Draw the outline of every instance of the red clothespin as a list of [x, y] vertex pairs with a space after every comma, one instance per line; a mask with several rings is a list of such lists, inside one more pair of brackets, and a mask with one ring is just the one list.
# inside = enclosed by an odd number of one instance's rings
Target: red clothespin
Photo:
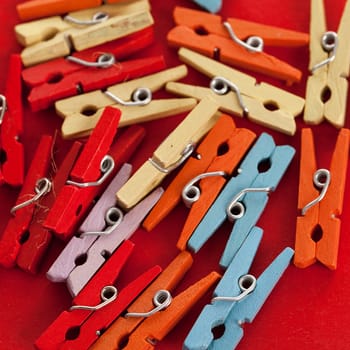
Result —
[[298, 267], [307, 267], [316, 262], [319, 261], [331, 269], [336, 269], [341, 221], [338, 217], [341, 213], [342, 209], [346, 180], [346, 176], [349, 153], [350, 137], [350, 129], [341, 129], [339, 133], [333, 154], [330, 169], [318, 169], [316, 164], [315, 149], [312, 131], [311, 129], [302, 129], [302, 134], [299, 189], [298, 207], [301, 211], [301, 215], [297, 219], [295, 251], [294, 264]]
[[[123, 349], [126, 350], [150, 350], [154, 349], [156, 344], [164, 338], [178, 323], [190, 310], [208, 291], [219, 280], [220, 276], [217, 272], [212, 272], [200, 280], [172, 299], [170, 305], [164, 310], [155, 314], [148, 318], [144, 318], [137, 328], [129, 335], [128, 342]], [[93, 349], [107, 349], [105, 345], [96, 347]], [[119, 337], [116, 333], [115, 337]]]
[[[193, 209], [191, 217], [195, 216], [198, 224], [226, 181], [224, 176], [229, 176], [240, 160], [248, 149], [255, 138], [255, 134], [246, 129], [237, 129], [231, 117], [227, 115], [223, 115], [197, 148], [195, 154], [191, 156], [164, 193], [142, 225], [149, 231], [151, 230], [180, 202], [181, 198], [190, 198], [184, 201], [186, 205], [194, 202], [200, 200], [201, 205], [199, 211]], [[200, 181], [200, 177], [204, 179], [200, 183], [200, 189], [193, 186]], [[204, 186], [207, 182], [210, 186]]]
[[150, 318], [157, 312], [163, 312], [171, 300], [171, 292], [178, 284], [192, 265], [193, 260], [189, 252], [185, 251], [179, 254], [144, 292], [128, 307], [126, 312], [113, 323], [92, 346], [90, 349], [100, 349], [121, 348], [123, 343], [126, 343], [131, 334], [140, 324], [144, 319], [144, 314], [148, 314]]
[[45, 195], [36, 209], [35, 214], [26, 232], [28, 233], [28, 237], [22, 245], [17, 258], [17, 264], [21, 269], [32, 273], [36, 273], [41, 262], [47, 250], [52, 239], [52, 234], [48, 229], [44, 228], [42, 224], [46, 218], [49, 208], [51, 208], [56, 198], [56, 193], [58, 193], [65, 184], [73, 165], [77, 158], [82, 147], [82, 143], [77, 141], [76, 140], [60, 165], [52, 180], [51, 191]]
[[[106, 188], [106, 183], [100, 182], [107, 176], [112, 178], [116, 173], [122, 164], [125, 163], [135, 150], [143, 138], [144, 133], [144, 129], [136, 126], [131, 128], [124, 133], [113, 142], [120, 116], [119, 110], [112, 108], [106, 108], [98, 123], [78, 159], [70, 175], [70, 181], [65, 185], [57, 196], [56, 200], [45, 221], [44, 226], [52, 231], [60, 238], [64, 240], [69, 239], [80, 223], [81, 220], [93, 203], [93, 199], [101, 193]], [[94, 186], [86, 186], [86, 183]]]
[[[280, 79], [285, 80], [289, 84], [300, 81], [302, 73], [297, 69], [269, 54], [262, 52], [264, 44], [269, 45], [290, 47], [307, 45], [309, 40], [308, 34], [255, 23], [247, 21], [231, 18], [223, 23], [221, 17], [203, 12], [180, 7], [176, 7], [174, 11], [174, 19], [177, 26], [169, 32], [167, 38], [169, 43], [176, 47], [186, 47], [199, 52], [210, 57], [215, 57], [222, 62], [228, 64], [240, 67], [261, 73]], [[244, 40], [248, 38], [247, 42], [242, 40]]]
[[[74, 11], [100, 6], [104, 2], [101, 0], [86, 0], [82, 1], [60, 0], [33, 0], [22, 3], [17, 5], [17, 12], [21, 20], [25, 21], [39, 18], [46, 17], [63, 14]], [[121, 0], [108, 0], [107, 3], [111, 4], [123, 1]]]
[[20, 193], [17, 199], [15, 207], [11, 210], [14, 215], [9, 221], [0, 241], [0, 265], [6, 267], [14, 267], [18, 255], [21, 248], [21, 244], [25, 237], [27, 230], [31, 223], [39, 200], [43, 196], [50, 190], [50, 181], [46, 178], [49, 167], [50, 167], [53, 141], [52, 136], [42, 136], [42, 137], [32, 161]]
[[32, 110], [36, 111], [48, 108], [56, 101], [61, 99], [95, 90], [102, 89], [113, 84], [136, 78], [157, 72], [165, 68], [165, 64], [163, 56], [156, 56], [120, 62], [121, 57], [125, 57], [127, 53], [133, 53], [150, 44], [153, 40], [153, 30], [151, 27], [141, 32], [133, 35], [130, 40], [123, 38], [117, 41], [103, 45], [74, 54], [65, 58], [61, 58], [46, 62], [42, 64], [28, 68], [23, 71], [23, 80], [32, 88], [28, 98]]
[[10, 60], [6, 85], [5, 95], [0, 95], [0, 185], [6, 183], [12, 186], [18, 186], [22, 185], [24, 176], [24, 153], [23, 146], [19, 140], [19, 136], [23, 133], [23, 120], [21, 96], [22, 87], [21, 86], [21, 69], [22, 67], [20, 55], [11, 55]]
[[41, 350], [68, 349], [87, 349], [104, 329], [127, 308], [127, 307], [157, 275], [161, 272], [161, 268], [158, 266], [153, 267], [123, 288], [116, 289], [115, 284], [117, 278], [122, 268], [131, 254], [134, 245], [131, 241], [126, 241], [108, 260], [98, 273], [91, 279], [89, 283], [73, 301], [74, 306], [68, 311], [62, 312], [59, 316], [35, 342], [36, 348]]

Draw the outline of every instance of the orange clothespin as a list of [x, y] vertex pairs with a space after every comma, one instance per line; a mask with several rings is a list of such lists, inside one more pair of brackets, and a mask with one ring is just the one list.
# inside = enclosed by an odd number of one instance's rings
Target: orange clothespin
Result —
[[346, 108], [348, 92], [348, 82], [350, 62], [350, 46], [349, 33], [350, 11], [350, 1], [346, 1], [341, 21], [338, 27], [338, 32], [326, 31], [326, 20], [323, 0], [311, 0], [311, 7], [310, 34], [310, 58], [309, 67], [311, 74], [307, 81], [304, 121], [309, 124], [318, 124], [326, 120], [334, 126], [339, 128], [344, 127], [346, 115]]
[[341, 129], [338, 136], [331, 163], [329, 170], [325, 169], [317, 169], [313, 136], [311, 129], [303, 129], [302, 132], [298, 207], [301, 211], [301, 215], [297, 219], [295, 250], [294, 264], [298, 267], [307, 267], [318, 261], [332, 269], [336, 270], [341, 220], [337, 217], [341, 214], [345, 187], [347, 166], [349, 154], [350, 136], [350, 129]]
[[[122, 348], [125, 350], [151, 350], [155, 348], [155, 345], [165, 337], [191, 309], [199, 299], [203, 297], [214, 284], [219, 280], [220, 276], [217, 272], [212, 272], [200, 280], [172, 299], [170, 305], [164, 310], [155, 314], [148, 318], [143, 318], [136, 329], [134, 329], [128, 338], [128, 342], [125, 347]], [[92, 348], [95, 349], [108, 349], [105, 343], [101, 343]], [[119, 336], [114, 333], [117, 338]]]
[[148, 0], [136, 0], [131, 2], [121, 2], [117, 4], [105, 5], [98, 7], [72, 12], [63, 17], [57, 16], [50, 17], [16, 25], [15, 30], [17, 40], [24, 48], [21, 54], [22, 61], [25, 66], [29, 66], [44, 62], [55, 58], [67, 56], [74, 50], [79, 51], [118, 39], [139, 31], [153, 25], [153, 19], [150, 13], [150, 6]]
[[6, 183], [12, 186], [18, 186], [22, 185], [24, 176], [24, 153], [23, 146], [20, 141], [19, 137], [23, 131], [23, 121], [21, 95], [21, 66], [22, 68], [21, 60], [19, 55], [11, 55], [9, 66], [9, 71], [6, 86], [6, 90], [4, 95], [0, 95], [0, 185]]
[[[189, 158], [184, 166], [179, 172], [150, 213], [144, 222], [143, 227], [150, 231], [180, 202], [181, 198], [185, 199], [185, 205], [190, 206], [199, 200], [201, 204], [196, 206], [196, 210], [191, 210], [190, 215], [193, 220], [197, 220], [197, 225], [226, 182], [225, 177], [230, 175], [255, 138], [255, 134], [247, 129], [238, 129], [230, 116], [226, 115], [222, 115], [213, 128], [203, 140], [196, 150], [194, 154]], [[200, 180], [200, 187], [194, 187]]]
[[302, 46], [308, 44], [309, 40], [308, 34], [255, 23], [230, 17], [225, 23], [220, 16], [180, 7], [176, 7], [174, 11], [174, 19], [177, 26], [169, 32], [167, 38], [169, 43], [176, 47], [186, 47], [199, 52], [208, 56], [217, 58], [221, 62], [251, 70], [284, 80], [289, 84], [300, 81], [302, 75], [301, 71], [295, 68], [273, 56], [263, 52], [263, 48], [264, 44], [278, 46]]
[[146, 316], [151, 317], [156, 313], [164, 311], [171, 300], [171, 292], [178, 284], [192, 265], [193, 260], [189, 252], [185, 251], [179, 254], [157, 278], [127, 309], [123, 316], [119, 317], [102, 335], [94, 344], [90, 349], [95, 350], [109, 349], [113, 348], [118, 349], [122, 347], [136, 328], [140, 325]]

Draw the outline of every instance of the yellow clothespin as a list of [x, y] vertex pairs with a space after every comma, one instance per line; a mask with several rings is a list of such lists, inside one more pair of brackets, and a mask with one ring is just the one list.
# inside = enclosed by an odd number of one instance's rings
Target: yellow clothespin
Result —
[[71, 53], [72, 48], [79, 51], [120, 38], [150, 26], [153, 24], [153, 19], [150, 13], [150, 6], [148, 0], [138, 0], [131, 2], [123, 2], [113, 5], [104, 5], [99, 7], [73, 12], [64, 17], [56, 16], [20, 24], [15, 27], [16, 36], [18, 41], [25, 47], [21, 54], [23, 65], [28, 66], [40, 63], [55, 58], [67, 56]]
[[111, 106], [120, 109], [122, 114], [119, 126], [125, 126], [139, 122], [143, 122], [168, 116], [177, 114], [191, 110], [197, 103], [194, 98], [152, 100], [152, 93], [164, 87], [167, 82], [179, 80], [187, 75], [187, 67], [182, 65], [147, 76], [109, 87], [105, 92], [101, 91], [95, 91], [69, 98], [56, 102], [56, 111], [64, 120], [62, 127], [62, 134], [64, 138], [72, 138], [86, 136], [92, 131], [103, 113], [104, 107]]
[[342, 18], [339, 24], [337, 33], [326, 30], [326, 21], [323, 0], [311, 0], [311, 7], [310, 38], [310, 57], [309, 68], [312, 73], [307, 82], [305, 110], [304, 115], [304, 122], [311, 124], [319, 124], [325, 119], [337, 128], [343, 127], [345, 123], [345, 118], [348, 87], [347, 77], [349, 76], [350, 58], [350, 40], [349, 36], [350, 20], [350, 1], [347, 1], [343, 12]]
[[222, 112], [243, 116], [246, 114], [249, 119], [254, 122], [289, 135], [293, 135], [296, 130], [296, 124], [294, 118], [302, 112], [304, 105], [304, 99], [266, 83], [257, 84], [256, 79], [250, 76], [207, 57], [185, 48], [179, 49], [179, 56], [181, 60], [212, 79], [210, 84], [211, 88], [207, 88], [177, 83], [167, 83], [166, 90], [184, 96], [190, 96], [200, 100], [209, 95], [215, 100]]
[[134, 206], [164, 179], [166, 175], [179, 166], [193, 153], [195, 146], [208, 131], [213, 127], [220, 115], [217, 111], [218, 107], [215, 102], [209, 96], [201, 101], [158, 147], [151, 158], [143, 164], [117, 193], [117, 198], [118, 202], [124, 209], [128, 209]]

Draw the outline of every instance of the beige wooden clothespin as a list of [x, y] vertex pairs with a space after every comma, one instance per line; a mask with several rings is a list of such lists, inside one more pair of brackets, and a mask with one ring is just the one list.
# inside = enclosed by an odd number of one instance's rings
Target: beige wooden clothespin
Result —
[[339, 129], [344, 126], [345, 120], [348, 86], [347, 77], [349, 76], [350, 60], [350, 39], [349, 35], [350, 23], [350, 1], [346, 2], [342, 17], [338, 27], [338, 32], [327, 32], [324, 5], [322, 0], [311, 0], [311, 7], [310, 36], [310, 57], [309, 68], [312, 74], [309, 77], [307, 83], [304, 121], [309, 124], [320, 124], [324, 119]]
[[150, 159], [144, 163], [117, 193], [117, 201], [124, 209], [128, 209], [134, 206], [162, 181], [166, 176], [169, 173], [184, 162], [192, 153], [196, 145], [201, 139], [214, 125], [220, 115], [217, 111], [218, 107], [213, 99], [207, 97], [202, 100], [157, 148]]
[[216, 78], [211, 81], [211, 88], [201, 87], [171, 82], [166, 85], [166, 90], [183, 96], [190, 96], [200, 100], [209, 95], [215, 100], [222, 112], [233, 114], [240, 116], [247, 115], [248, 119], [254, 122], [289, 135], [293, 135], [296, 130], [295, 116], [301, 114], [304, 106], [304, 99], [268, 84], [264, 83], [257, 84], [255, 78], [234, 69], [214, 60], [195, 52], [182, 47], [179, 51], [179, 56], [182, 61], [211, 78]]
[[112, 5], [104, 5], [99, 7], [73, 12], [64, 17], [56, 16], [20, 24], [15, 27], [16, 38], [25, 47], [21, 54], [23, 65], [28, 66], [36, 64], [52, 59], [69, 55], [72, 49], [79, 51], [120, 38], [145, 28], [153, 24], [153, 19], [150, 13], [150, 6], [148, 0], [138, 0], [131, 2], [122, 2]]
[[101, 116], [105, 107], [110, 106], [120, 109], [122, 114], [119, 126], [124, 126], [136, 123], [162, 118], [191, 110], [197, 103], [196, 99], [190, 98], [162, 99], [156, 100], [152, 98], [152, 93], [164, 87], [167, 82], [179, 80], [187, 75], [187, 67], [182, 65], [147, 76], [109, 87], [106, 92], [100, 91], [96, 91], [76, 96], [59, 101], [55, 103], [56, 111], [64, 120], [62, 127], [62, 134], [64, 138], [74, 138], [88, 135], [94, 128]]

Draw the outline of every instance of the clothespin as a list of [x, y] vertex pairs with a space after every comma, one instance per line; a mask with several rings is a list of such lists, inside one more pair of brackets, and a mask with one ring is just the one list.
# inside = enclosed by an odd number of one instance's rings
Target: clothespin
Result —
[[[66, 247], [54, 263], [48, 274], [49, 278], [60, 282], [66, 278], [68, 288], [72, 295], [77, 295], [90, 279], [113, 253], [123, 241], [130, 238], [140, 225], [142, 221], [149, 211], [159, 199], [163, 191], [160, 188], [156, 190], [131, 210], [125, 214], [114, 204], [103, 212], [99, 211], [98, 215], [106, 218], [106, 223], [101, 231], [87, 231], [82, 233], [80, 237], [73, 237]], [[110, 198], [112, 186], [107, 190]]]
[[62, 312], [56, 319], [44, 332], [36, 341], [35, 345], [37, 349], [43, 350], [66, 349], [87, 349], [104, 329], [127, 308], [127, 307], [144, 289], [150, 283], [158, 276], [161, 271], [160, 266], [155, 266], [144, 273], [123, 288], [116, 288], [115, 283], [123, 267], [130, 256], [134, 246], [131, 241], [126, 241], [110, 258], [79, 295], [73, 299], [73, 307], [68, 311]]
[[[128, 350], [151, 350], [155, 348], [156, 344], [164, 338], [180, 321], [190, 310], [208, 291], [219, 279], [220, 275], [216, 272], [212, 272], [197, 282], [192, 285], [184, 291], [173, 298], [169, 306], [164, 310], [155, 314], [148, 318], [141, 318], [136, 329], [134, 329], [128, 338], [128, 342], [123, 349]], [[97, 345], [92, 349], [107, 349], [105, 344], [103, 345]], [[113, 333], [119, 340], [121, 335]], [[122, 322], [122, 321], [117, 320], [117, 324]]]
[[300, 169], [298, 207], [302, 212], [297, 218], [295, 252], [294, 264], [298, 267], [305, 268], [318, 261], [331, 269], [336, 269], [337, 265], [337, 259], [340, 234], [341, 221], [338, 217], [342, 211], [346, 179], [350, 140], [350, 129], [340, 129], [329, 169], [317, 168], [317, 166], [312, 129], [302, 129]]
[[214, 60], [182, 47], [179, 51], [180, 59], [211, 79], [210, 87], [207, 88], [172, 82], [166, 85], [166, 90], [173, 93], [183, 96], [189, 96], [200, 100], [209, 95], [215, 100], [222, 112], [232, 114], [243, 117], [247, 115], [248, 119], [255, 123], [265, 126], [277, 131], [290, 135], [294, 135], [296, 128], [295, 117], [303, 111], [305, 101], [300, 97], [273, 86], [266, 83], [257, 83], [255, 78], [234, 69]]
[[219, 12], [222, 6], [222, 0], [192, 0], [201, 7], [210, 12], [214, 13]]
[[187, 75], [187, 69], [185, 65], [172, 68], [141, 78], [109, 87], [105, 92], [99, 91], [95, 91], [56, 102], [56, 112], [65, 119], [62, 125], [62, 134], [67, 138], [77, 137], [88, 134], [94, 128], [104, 109], [108, 106], [122, 110], [121, 126], [129, 125], [135, 123], [142, 122], [165, 117], [185, 112], [191, 110], [196, 105], [196, 101], [192, 98], [180, 99], [163, 99], [157, 100], [153, 99], [152, 94], [164, 87], [166, 83], [181, 79]]
[[[247, 322], [251, 323], [259, 311], [281, 277], [287, 268], [293, 255], [293, 250], [289, 248], [284, 249], [265, 270], [258, 278], [248, 273], [261, 239], [262, 235], [262, 230], [255, 226], [252, 234], [246, 240], [231, 263], [214, 291], [212, 302], [205, 306], [185, 340], [183, 348], [187, 350], [199, 350], [211, 349], [215, 350], [230, 349], [235, 349], [237, 345], [243, 336], [243, 330], [242, 325]], [[213, 333], [219, 326], [224, 326], [223, 334], [214, 338]]]
[[150, 6], [148, 0], [137, 0], [132, 2], [125, 2], [113, 5], [105, 5], [93, 8], [70, 13], [64, 17], [56, 16], [20, 24], [15, 27], [16, 36], [19, 43], [25, 47], [21, 54], [22, 61], [25, 66], [35, 65], [52, 59], [69, 55], [72, 50], [80, 51], [89, 48], [120, 38], [139, 31], [153, 24], [153, 19], [150, 13]]
[[[143, 227], [150, 231], [184, 198], [185, 205], [189, 207], [201, 198], [205, 197], [204, 204], [202, 199], [200, 209], [191, 210], [192, 216], [195, 211], [198, 223], [218, 194], [226, 182], [225, 178], [230, 175], [255, 138], [255, 134], [247, 129], [237, 129], [231, 117], [227, 115], [222, 115], [213, 128], [209, 132], [197, 148], [195, 152], [187, 161], [161, 197], [144, 222]], [[196, 185], [200, 182], [200, 188]]]
[[251, 233], [251, 229], [255, 225], [266, 206], [268, 201], [268, 194], [275, 190], [289, 165], [294, 155], [295, 151], [292, 147], [287, 145], [281, 146], [276, 146], [271, 136], [263, 132], [244, 159], [237, 171], [238, 175], [231, 178], [195, 230], [188, 242], [188, 246], [192, 251], [197, 252], [210, 237], [211, 237], [224, 221], [227, 217], [234, 224], [219, 265], [225, 268], [229, 265], [235, 255], [243, 243]]
[[338, 32], [327, 31], [324, 6], [323, 0], [311, 0], [311, 7], [310, 36], [310, 56], [309, 69], [311, 73], [307, 80], [306, 99], [304, 117], [305, 122], [311, 124], [320, 124], [324, 119], [339, 129], [343, 127], [345, 123], [347, 99], [348, 93], [348, 82], [350, 59], [350, 41], [348, 37], [348, 30], [350, 18], [350, 2], [346, 0], [346, 3], [341, 20], [338, 27]]
[[21, 244], [25, 242], [27, 229], [32, 221], [39, 200], [51, 189], [51, 181], [46, 177], [51, 161], [53, 138], [50, 136], [42, 136], [33, 158], [15, 206], [10, 210], [14, 216], [10, 219], [0, 240], [0, 265], [6, 267], [14, 267], [17, 257], [21, 248]]
[[[72, 96], [97, 89], [101, 89], [116, 83], [153, 73], [165, 68], [165, 64], [163, 56], [156, 56], [120, 62], [117, 61], [118, 55], [123, 47], [133, 46], [132, 51], [136, 51], [135, 44], [144, 47], [147, 43], [143, 38], [148, 38], [150, 33], [145, 33], [129, 41], [124, 38], [120, 39], [122, 46], [118, 43], [113, 42], [116, 46], [112, 47], [110, 43], [102, 45], [95, 49], [89, 49], [81, 52], [77, 55], [68, 56], [67, 58], [61, 58], [28, 68], [23, 71], [23, 77], [25, 81], [31, 88], [28, 98], [31, 108], [34, 111], [45, 109], [53, 105], [55, 101]], [[121, 55], [125, 55], [124, 51]]]
[[121, 348], [123, 343], [126, 343], [131, 335], [144, 320], [145, 318], [152, 317], [157, 313], [165, 311], [172, 301], [171, 293], [179, 283], [191, 266], [193, 261], [190, 253], [184, 251], [179, 254], [155, 280], [127, 309], [124, 314], [117, 319], [110, 326], [94, 344], [90, 349], [95, 350], [109, 349], [113, 348], [117, 349]]
[[124, 133], [113, 142], [114, 137], [118, 124], [120, 114], [119, 110], [107, 108], [78, 158], [70, 174], [70, 178], [58, 194], [56, 200], [48, 214], [43, 226], [48, 228], [60, 238], [64, 240], [69, 239], [78, 226], [85, 215], [92, 205], [93, 199], [103, 192], [107, 185], [106, 178], [112, 177], [133, 153], [141, 141], [144, 135], [144, 129], [140, 127], [135, 126], [131, 128]]
[[[108, 214], [108, 210], [115, 205], [115, 193], [129, 178], [132, 170], [132, 166], [126, 163], [121, 168], [89, 213], [81, 225], [77, 234], [72, 237], [50, 268], [47, 273], [47, 278], [54, 282], [65, 282], [73, 269], [77, 266], [76, 262], [84, 257], [86, 261], [86, 253], [90, 247], [96, 240], [100, 236], [94, 235], [83, 235], [84, 232], [102, 232], [106, 225], [106, 215], [102, 215], [105, 213]], [[123, 214], [117, 210], [114, 210], [109, 212], [108, 218], [109, 228], [115, 229], [114, 224], [118, 223], [119, 226]], [[114, 220], [110, 222], [110, 216], [114, 216]]]
[[8, 71], [5, 94], [0, 96], [0, 151], [1, 155], [0, 166], [0, 185], [6, 183], [12, 186], [18, 186], [22, 185], [24, 176], [24, 150], [19, 138], [23, 131], [23, 121], [21, 95], [22, 88], [21, 85], [21, 61], [19, 55], [11, 55]]
[[237, 66], [284, 80], [289, 84], [301, 81], [302, 72], [287, 63], [273, 56], [263, 52], [264, 44], [269, 45], [290, 47], [307, 45], [309, 41], [308, 34], [255, 23], [230, 17], [225, 23], [220, 16], [181, 7], [175, 7], [173, 16], [177, 26], [168, 33], [167, 39], [170, 45], [177, 47], [185, 47], [196, 51], [230, 65]]
[[212, 99], [208, 98], [201, 101], [173, 131], [168, 136], [155, 151], [150, 159], [143, 164], [117, 193], [118, 204], [125, 209], [129, 209], [135, 205], [160, 183], [166, 176], [170, 172], [181, 165], [193, 153], [195, 146], [215, 124], [219, 116], [217, 112], [217, 107], [215, 103]]

